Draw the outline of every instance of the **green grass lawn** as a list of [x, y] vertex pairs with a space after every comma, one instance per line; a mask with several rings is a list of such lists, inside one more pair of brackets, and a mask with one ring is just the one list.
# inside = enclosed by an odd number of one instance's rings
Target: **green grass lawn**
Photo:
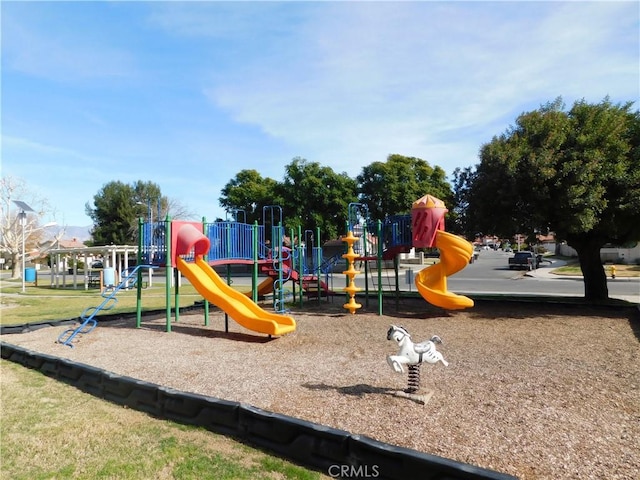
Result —
[[[557, 275], [576, 276], [582, 276], [582, 272], [579, 263], [576, 261], [572, 261], [566, 265], [553, 270], [552, 273]], [[615, 267], [616, 273], [616, 277], [640, 277], [640, 265], [630, 265], [616, 264]], [[611, 269], [613, 265], [604, 265], [605, 274], [609, 277], [611, 276]]]
[[[21, 293], [21, 280], [16, 281], [3, 281], [2, 294], [0, 301], [1, 312], [0, 325], [12, 325], [46, 321], [51, 320], [63, 320], [77, 318], [86, 308], [99, 306], [105, 299], [97, 289], [90, 290], [67, 288], [52, 288], [48, 286], [26, 286], [25, 293]], [[142, 307], [143, 311], [166, 309], [166, 298], [165, 285], [160, 283], [142, 290]], [[119, 290], [116, 295], [117, 301], [110, 310], [98, 312], [97, 316], [118, 313], [136, 313], [137, 291], [133, 290]], [[180, 307], [192, 306], [196, 301], [202, 301], [202, 296], [189, 284], [180, 287]], [[171, 306], [175, 307], [174, 298], [172, 290], [170, 297]]]
[[1, 458], [0, 479], [13, 480], [64, 479], [120, 479], [125, 480], [154, 479], [215, 480], [292, 479], [309, 480], [330, 478], [203, 429], [156, 419], [136, 410], [128, 409], [97, 398], [42, 374], [2, 359], [0, 363], [2, 418], [0, 425], [0, 440]]
[[[155, 479], [318, 479], [327, 477], [205, 430], [154, 419], [143, 413], [121, 407], [97, 398], [24, 367], [2, 360], [0, 364], [2, 419], [0, 427], [0, 444], [1, 458], [0, 479]], [[21, 281], [3, 281], [0, 299], [1, 325], [8, 325], [77, 318], [88, 307], [96, 307], [105, 300], [98, 290], [90, 290], [29, 285], [23, 294]], [[166, 309], [165, 284], [159, 284], [142, 290], [143, 311]], [[123, 313], [136, 313], [136, 289], [117, 293], [115, 306], [102, 314]], [[180, 306], [185, 307], [203, 299], [190, 284], [180, 286]], [[10, 336], [3, 339], [10, 342]]]

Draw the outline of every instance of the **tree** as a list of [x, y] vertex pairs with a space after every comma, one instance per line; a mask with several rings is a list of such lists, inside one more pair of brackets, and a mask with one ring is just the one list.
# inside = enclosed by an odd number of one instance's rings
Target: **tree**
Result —
[[373, 220], [381, 220], [390, 215], [400, 214], [410, 212], [413, 202], [426, 194], [430, 194], [442, 200], [448, 205], [452, 203], [453, 197], [450, 184], [446, 181], [446, 175], [443, 169], [437, 166], [432, 168], [427, 161], [417, 158], [393, 154], [388, 156], [386, 162], [375, 162], [362, 168], [362, 172], [357, 178], [360, 201], [366, 205]]
[[[138, 219], [142, 218], [148, 221], [148, 210], [150, 206], [154, 221], [162, 219], [169, 213], [171, 201], [162, 195], [159, 186], [152, 182], [144, 182], [139, 180], [130, 186], [119, 181], [113, 181], [105, 184], [99, 192], [94, 196], [93, 205], [87, 203], [85, 207], [86, 213], [95, 222], [91, 231], [93, 245], [110, 245], [137, 244]], [[159, 204], [161, 211], [156, 213], [156, 209]]]
[[[456, 168], [453, 173], [454, 178], [453, 185], [453, 201], [452, 205], [449, 209], [451, 214], [451, 220], [453, 224], [451, 230], [458, 233], [468, 233], [469, 225], [473, 223], [468, 215], [469, 211], [469, 206], [470, 186], [473, 182], [475, 172], [472, 167], [465, 167], [464, 169]], [[470, 238], [473, 238], [478, 231], [471, 232]]]
[[248, 223], [258, 222], [268, 227], [273, 219], [265, 212], [264, 207], [275, 206], [281, 207], [283, 215], [282, 222], [287, 229], [296, 229], [300, 227], [304, 229], [320, 228], [324, 240], [337, 237], [344, 229], [348, 211], [348, 204], [357, 200], [355, 181], [344, 173], [336, 174], [330, 167], [323, 167], [318, 163], [296, 157], [285, 168], [284, 182], [278, 182], [270, 178], [264, 178], [255, 170], [243, 170], [224, 186], [219, 202], [229, 212], [244, 211], [244, 217], [238, 215], [240, 221]]
[[600, 257], [600, 250], [606, 243], [619, 244], [640, 239], [640, 113], [632, 110], [632, 102], [613, 105], [607, 97], [597, 105], [578, 100], [569, 111], [564, 111], [563, 99], [559, 98], [537, 110], [521, 114], [511, 128], [482, 147], [475, 174], [468, 178], [468, 198], [467, 228], [509, 236], [518, 233], [553, 230], [559, 240], [566, 240], [577, 252], [584, 280], [586, 301], [600, 301], [608, 299], [606, 276]]
[[[20, 278], [21, 258], [23, 251], [23, 238], [25, 247], [25, 261], [45, 255], [64, 233], [64, 228], [59, 228], [51, 242], [43, 243], [45, 239], [45, 229], [41, 224], [41, 220], [45, 214], [52, 212], [46, 199], [41, 198], [29, 190], [24, 180], [7, 176], [0, 179], [1, 215], [2, 219], [0, 234], [0, 250], [3, 258], [7, 257], [11, 265], [11, 278]], [[15, 204], [15, 200], [23, 201], [32, 208], [35, 212], [27, 212], [24, 219], [19, 218], [20, 210]]]
[[[246, 223], [262, 222], [263, 206], [279, 204], [279, 200], [276, 197], [276, 190], [277, 182], [270, 178], [264, 178], [255, 170], [241, 170], [234, 179], [230, 180], [224, 187], [219, 198], [219, 204], [228, 211], [236, 214], [234, 220], [242, 221]], [[244, 212], [243, 216], [240, 212]]]
[[284, 168], [286, 172], [283, 183], [278, 185], [279, 197], [282, 201], [286, 227], [297, 229], [299, 227], [306, 229], [320, 228], [322, 237], [321, 241], [338, 237], [344, 231], [347, 219], [349, 203], [357, 202], [357, 195], [356, 182], [345, 173], [338, 174], [329, 167], [324, 167], [316, 162], [311, 162], [297, 156]]

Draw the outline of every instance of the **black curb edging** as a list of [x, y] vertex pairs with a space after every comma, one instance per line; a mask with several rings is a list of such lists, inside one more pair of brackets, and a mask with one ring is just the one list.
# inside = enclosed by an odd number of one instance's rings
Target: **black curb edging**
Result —
[[348, 478], [369, 478], [401, 480], [412, 477], [430, 480], [513, 480], [517, 477], [378, 441], [373, 439], [281, 414], [269, 412], [250, 405], [177, 390], [111, 372], [84, 364], [37, 352], [4, 342], [0, 342], [1, 358], [41, 372], [45, 375], [75, 387], [96, 397], [146, 413], [157, 418], [202, 427], [258, 447], [339, 479], [341, 472], [348, 473]]

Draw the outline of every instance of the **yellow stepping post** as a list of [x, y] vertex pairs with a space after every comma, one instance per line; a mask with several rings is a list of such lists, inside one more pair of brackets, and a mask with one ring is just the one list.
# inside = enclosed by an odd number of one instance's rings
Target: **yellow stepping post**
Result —
[[354, 268], [354, 260], [360, 256], [354, 252], [353, 245], [359, 239], [354, 236], [352, 231], [349, 231], [347, 236], [342, 239], [348, 244], [348, 248], [347, 252], [341, 256], [346, 259], [348, 263], [348, 269], [342, 272], [349, 277], [349, 282], [348, 286], [344, 288], [344, 291], [348, 293], [350, 297], [350, 301], [343, 305], [343, 308], [349, 310], [351, 314], [354, 314], [356, 310], [363, 306], [355, 301], [355, 296], [357, 292], [363, 290], [355, 285], [354, 277], [361, 272]]

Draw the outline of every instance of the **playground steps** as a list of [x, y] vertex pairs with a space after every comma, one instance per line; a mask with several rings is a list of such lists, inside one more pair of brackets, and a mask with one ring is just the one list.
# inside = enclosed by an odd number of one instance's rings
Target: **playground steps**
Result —
[[78, 335], [89, 334], [97, 325], [97, 321], [95, 318], [98, 312], [111, 310], [117, 304], [117, 300], [116, 296], [117, 292], [123, 288], [132, 288], [137, 282], [137, 271], [141, 268], [158, 268], [150, 265], [138, 265], [130, 272], [126, 271], [120, 283], [115, 287], [110, 287], [104, 290], [100, 296], [104, 299], [101, 304], [97, 306], [88, 307], [80, 314], [80, 323], [77, 327], [68, 329], [62, 332], [56, 342], [73, 348], [72, 340]]
[[[318, 298], [318, 277], [315, 275], [302, 275], [302, 287], [308, 298]], [[320, 295], [322, 296], [335, 295], [335, 292], [330, 290], [325, 282], [321, 280], [320, 285]], [[266, 266], [261, 269], [261, 271], [270, 277], [276, 279], [278, 278], [278, 271]], [[288, 278], [283, 278], [283, 281], [291, 280], [297, 283], [300, 278], [298, 272], [294, 270], [288, 270], [287, 272], [291, 276]]]
[[302, 281], [302, 287], [306, 294], [308, 298], [316, 298], [320, 295], [322, 297], [331, 296], [336, 294], [334, 291], [330, 290], [328, 286], [324, 281], [320, 280], [320, 287], [318, 287], [318, 277], [314, 275], [304, 275]]

